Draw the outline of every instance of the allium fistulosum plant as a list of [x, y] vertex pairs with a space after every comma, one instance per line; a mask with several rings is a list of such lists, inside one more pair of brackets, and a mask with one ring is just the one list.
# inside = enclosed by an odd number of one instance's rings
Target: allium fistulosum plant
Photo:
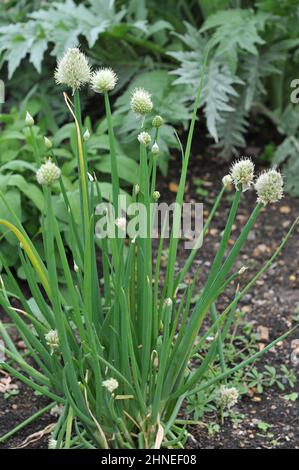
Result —
[[[238, 302], [263, 273], [269, 268], [282, 249], [293, 229], [294, 224], [273, 255], [243, 289], [237, 291], [221, 315], [217, 309], [217, 299], [244, 270], [233, 271], [234, 264], [263, 207], [282, 198], [283, 184], [281, 175], [275, 169], [264, 173], [254, 182], [254, 165], [248, 158], [233, 164], [229, 175], [224, 176], [222, 187], [196, 244], [179, 273], [175, 269], [179, 241], [173, 229], [170, 236], [167, 268], [164, 276], [160, 275], [164, 242], [163, 229], [157, 250], [153, 253], [153, 241], [151, 237], [151, 204], [161, 197], [156, 188], [157, 162], [159, 151], [159, 128], [164, 124], [161, 116], [149, 118], [154, 109], [151, 96], [146, 90], [138, 89], [132, 93], [131, 106], [136, 116], [136, 137], [140, 145], [140, 168], [132, 194], [132, 200], [145, 205], [147, 226], [145, 235], [132, 238], [125, 236], [126, 220], [119, 211], [120, 184], [118, 175], [117, 152], [110, 106], [109, 93], [116, 86], [117, 76], [111, 69], [102, 69], [92, 72], [84, 55], [77, 49], [70, 49], [58, 64], [55, 74], [56, 81], [72, 89], [72, 99], [64, 92], [64, 99], [76, 126], [78, 177], [81, 210], [78, 218], [63, 181], [62, 173], [55, 158], [50, 140], [45, 141], [48, 154], [45, 162], [36, 146], [37, 181], [43, 189], [44, 209], [41, 219], [44, 253], [42, 257], [1, 193], [1, 198], [11, 215], [10, 220], [1, 219], [0, 224], [18, 238], [20, 258], [34, 302], [27, 299], [9, 267], [2, 260], [13, 294], [1, 280], [0, 304], [26, 344], [28, 355], [22, 355], [15, 346], [4, 324], [0, 324], [0, 334], [5, 345], [3, 349], [7, 360], [0, 364], [0, 368], [51, 400], [49, 405], [3, 438], [7, 439], [11, 434], [56, 404], [61, 405], [61, 413], [51, 435], [49, 448], [138, 448], [183, 447], [187, 436], [186, 427], [177, 416], [185, 397], [198, 391], [207, 390], [213, 383], [219, 383], [221, 401], [230, 407], [237, 400], [236, 390], [225, 387], [226, 380], [239, 369], [254, 361], [291, 332], [286, 333], [260, 351], [229, 370], [223, 359], [223, 348]], [[88, 162], [88, 133], [83, 129], [80, 107], [80, 88], [88, 83], [104, 102], [108, 127], [113, 191], [111, 197], [117, 220], [118, 237], [98, 238], [95, 228], [97, 219], [96, 206], [102, 202], [101, 185]], [[191, 299], [196, 288], [196, 277], [179, 298], [177, 292], [198, 253], [204, 237], [228, 186], [234, 186], [235, 192], [226, 225], [208, 277], [195, 306], [191, 309]], [[195, 100], [186, 147], [182, 154], [182, 167], [172, 226], [179, 224], [195, 122], [200, 100], [201, 85]], [[254, 186], [257, 192], [257, 203], [233, 246], [228, 243], [241, 198], [246, 197], [245, 190]], [[68, 214], [69, 232], [68, 245], [62, 237], [53, 202], [53, 194], [60, 193]], [[221, 374], [209, 380], [204, 379], [206, 371], [216, 361], [221, 361]], [[208, 348], [198, 367], [191, 363], [201, 348], [207, 344]], [[210, 317], [210, 328], [203, 333], [201, 328], [206, 316]]]

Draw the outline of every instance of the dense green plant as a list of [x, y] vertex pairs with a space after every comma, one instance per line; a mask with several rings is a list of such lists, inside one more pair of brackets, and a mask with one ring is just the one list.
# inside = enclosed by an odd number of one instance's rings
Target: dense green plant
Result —
[[[149, 141], [158, 142], [163, 119], [158, 115], [147, 124], [143, 117], [154, 112], [150, 94], [143, 89], [136, 89], [131, 99], [132, 110], [137, 114], [136, 133], [140, 146], [140, 163], [131, 198], [146, 207], [145, 218], [139, 222], [145, 231], [132, 237], [126, 230], [126, 220], [121, 216], [119, 204], [120, 185], [117, 162], [118, 156], [108, 93], [114, 88], [116, 78], [112, 69], [100, 69], [91, 75], [87, 61], [78, 49], [71, 49], [59, 64], [55, 76], [57, 81], [72, 88], [73, 100], [64, 92], [64, 98], [75, 124], [80, 203], [79, 208], [75, 206], [65, 187], [62, 170], [55, 163], [55, 154], [38, 168], [36, 177], [43, 190], [43, 206], [41, 222], [45, 263], [6, 198], [0, 191], [0, 197], [12, 220], [1, 218], [0, 225], [17, 238], [19, 245], [18, 251], [32, 297], [28, 300], [3, 258], [8, 283], [1, 280], [0, 304], [19, 332], [28, 350], [28, 357], [24, 357], [16, 348], [4, 324], [0, 323], [0, 334], [5, 344], [2, 349], [8, 359], [0, 364], [2, 369], [63, 407], [60, 417], [52, 432], [51, 448], [142, 448], [183, 447], [187, 437], [184, 423], [176, 420], [183, 401], [189, 395], [207, 390], [213, 384], [220, 383], [258, 358], [294, 329], [287, 332], [260, 351], [251, 355], [230, 369], [223, 362], [223, 344], [233, 321], [238, 302], [248, 290], [276, 259], [293, 230], [296, 221], [272, 256], [244, 288], [237, 292], [220, 315], [217, 310], [217, 299], [230, 283], [244, 272], [244, 268], [234, 272], [234, 263], [263, 207], [282, 198], [282, 178], [278, 172], [271, 170], [261, 175], [255, 183], [258, 200], [234, 245], [228, 251], [228, 244], [241, 197], [253, 184], [254, 166], [251, 160], [245, 159], [234, 164], [230, 175], [224, 176], [223, 187], [196, 243], [179, 274], [175, 268], [179, 243], [177, 228], [180, 222], [190, 153], [203, 80], [197, 92], [186, 147], [182, 149], [181, 174], [173, 216], [173, 225], [169, 242], [167, 266], [163, 283], [160, 276], [161, 256], [164, 245], [164, 222], [157, 253], [153, 253], [151, 230], [152, 202], [156, 200], [157, 152], [153, 145], [148, 152]], [[90, 79], [93, 89], [103, 98], [107, 120], [112, 179], [111, 207], [104, 212], [108, 223], [112, 217], [112, 227], [117, 227], [116, 236], [100, 237], [95, 227], [99, 214], [94, 205], [102, 202], [103, 183], [97, 179], [92, 162], [88, 161], [89, 148], [81, 117], [79, 87]], [[198, 252], [206, 232], [226, 190], [233, 183], [235, 191], [225, 229], [207, 280], [193, 308], [190, 304], [196, 289], [197, 274], [181, 295], [177, 296], [178, 289]], [[69, 233], [68, 246], [64, 246], [57, 214], [56, 191], [61, 191]], [[222, 404], [234, 404], [237, 398], [236, 389], [221, 386], [220, 393]], [[207, 380], [203, 378], [218, 356], [222, 367], [220, 373]], [[211, 315], [211, 325], [207, 332], [200, 332], [204, 319]], [[208, 346], [198, 365], [192, 362], [204, 345]], [[36, 159], [41, 165], [43, 155], [36, 151]], [[103, 284], [99, 282], [99, 270], [103, 273]], [[63, 275], [58, 272], [57, 256]], [[211, 335], [215, 335], [212, 342], [206, 342]], [[11, 301], [16, 298], [18, 307]]]
[[[25, 118], [28, 109], [33, 116], [40, 115], [41, 108], [46, 113], [48, 106], [44, 106], [44, 100], [39, 100], [39, 94], [36, 98], [30, 97], [22, 102], [19, 109], [13, 108], [10, 113], [4, 113], [0, 115], [0, 122], [2, 129], [0, 136], [0, 189], [7, 199], [9, 199], [12, 210], [18, 215], [29, 235], [38, 241], [39, 223], [39, 218], [44, 206], [42, 193], [37, 183], [35, 175], [39, 164], [39, 160], [37, 154], [44, 158], [48, 155], [55, 157], [59, 161], [62, 171], [62, 176], [68, 196], [73, 202], [74, 206], [79, 207], [78, 179], [73, 156], [76, 152], [76, 141], [75, 126], [71, 124], [65, 124], [60, 127], [48, 125], [49, 115], [45, 114], [45, 119], [41, 117], [38, 126], [35, 122], [32, 127], [26, 125]], [[102, 119], [93, 129], [89, 118], [84, 123], [85, 129], [89, 129], [90, 135], [88, 142], [88, 156], [102, 181], [102, 198], [109, 201], [112, 193], [111, 178], [111, 166], [109, 152], [109, 142], [106, 119]], [[118, 161], [118, 172], [123, 187], [134, 184], [139, 165], [132, 159], [127, 157], [122, 146], [117, 141], [116, 146]], [[17, 266], [18, 253], [15, 249], [17, 243], [15, 238], [10, 236], [0, 226], [2, 255], [9, 266]], [[56, 194], [55, 198], [56, 214], [64, 235], [68, 237], [67, 214], [62, 204], [62, 198], [60, 194]], [[0, 211], [2, 216], [9, 217], [5, 206], [0, 201]], [[45, 143], [45, 137], [49, 138], [51, 146], [50, 150]], [[18, 269], [19, 276], [24, 277], [24, 270]], [[54, 133], [50, 135], [45, 131], [54, 128]], [[65, 140], [71, 136], [70, 142]], [[113, 121], [118, 122], [117, 116]], [[43, 256], [42, 248], [39, 253]]]

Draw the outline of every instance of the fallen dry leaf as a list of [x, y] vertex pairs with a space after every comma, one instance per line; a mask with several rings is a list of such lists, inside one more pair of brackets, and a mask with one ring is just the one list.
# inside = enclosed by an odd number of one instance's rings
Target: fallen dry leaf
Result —
[[291, 212], [291, 208], [288, 206], [281, 206], [279, 209], [280, 213], [285, 214], [287, 214]]
[[177, 183], [174, 182], [170, 182], [168, 186], [169, 190], [172, 192], [177, 193], [179, 188]]
[[269, 329], [266, 327], [261, 325], [257, 327], [257, 336], [259, 340], [268, 342], [269, 340]]

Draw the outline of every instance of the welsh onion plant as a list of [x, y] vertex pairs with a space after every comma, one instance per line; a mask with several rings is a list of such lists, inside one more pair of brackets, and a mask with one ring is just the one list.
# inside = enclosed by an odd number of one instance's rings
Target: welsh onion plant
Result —
[[[10, 220], [0, 219], [0, 223], [19, 240], [19, 254], [34, 303], [27, 299], [9, 267], [3, 262], [11, 288], [1, 281], [0, 304], [17, 329], [28, 350], [26, 358], [19, 352], [4, 325], [0, 323], [0, 333], [5, 345], [3, 349], [7, 360], [0, 364], [2, 369], [49, 399], [52, 403], [61, 405], [62, 410], [51, 436], [49, 448], [138, 448], [183, 447], [187, 438], [186, 423], [176, 418], [186, 396], [209, 389], [211, 384], [218, 383], [226, 404], [237, 400], [235, 391], [224, 386], [228, 377], [255, 360], [288, 335], [289, 331], [258, 352], [231, 369], [224, 363], [223, 347], [239, 301], [278, 256], [294, 228], [295, 222], [272, 256], [244, 288], [236, 293], [222, 313], [217, 311], [217, 299], [244, 270], [233, 271], [234, 264], [263, 207], [282, 198], [283, 182], [280, 173], [274, 170], [264, 173], [254, 182], [254, 166], [250, 159], [238, 160], [223, 180], [223, 186], [193, 249], [179, 273], [175, 270], [179, 240], [175, 233], [180, 220], [194, 128], [200, 100], [201, 84], [196, 97], [186, 147], [182, 152], [182, 168], [173, 217], [173, 227], [170, 235], [167, 269], [161, 282], [161, 258], [165, 241], [164, 224], [157, 251], [153, 251], [151, 232], [152, 203], [160, 198], [156, 185], [159, 131], [164, 119], [153, 115], [151, 128], [144, 129], [145, 116], [153, 111], [151, 96], [146, 90], [138, 89], [133, 92], [131, 106], [136, 115], [136, 136], [140, 144], [140, 168], [132, 194], [132, 200], [146, 207], [146, 229], [143, 236], [130, 237], [126, 232], [126, 219], [122, 216], [119, 205], [120, 184], [109, 94], [118, 79], [112, 69], [101, 69], [92, 73], [84, 55], [77, 49], [69, 51], [59, 63], [55, 75], [56, 81], [71, 87], [72, 99], [64, 92], [64, 98], [76, 127], [78, 168], [81, 209], [79, 220], [66, 191], [59, 167], [49, 146], [49, 158], [41, 165], [42, 155], [37, 156], [37, 180], [43, 189], [44, 209], [41, 221], [45, 257], [44, 261], [4, 196], [0, 195], [11, 216]], [[113, 189], [111, 197], [115, 217], [116, 237], [98, 237], [95, 227], [97, 220], [96, 206], [102, 203], [101, 184], [87, 164], [88, 147], [80, 112], [80, 87], [88, 82], [104, 101], [108, 125]], [[180, 298], [178, 289], [197, 255], [226, 189], [232, 185], [236, 188], [226, 225], [208, 277], [195, 306], [191, 309], [191, 300], [195, 291], [197, 275]], [[257, 191], [257, 203], [233, 246], [228, 245], [240, 200], [254, 184]], [[64, 245], [53, 205], [53, 194], [59, 190], [68, 213], [70, 233], [69, 246]], [[199, 366], [194, 367], [192, 360], [211, 335], [213, 339]], [[209, 380], [204, 379], [206, 371], [218, 359], [221, 363], [221, 373]], [[203, 320], [210, 315], [210, 328], [201, 333]], [[2, 438], [4, 440], [27, 423], [30, 419]], [[63, 285], [57, 266], [58, 258], [63, 272]], [[19, 305], [15, 308], [14, 297]]]

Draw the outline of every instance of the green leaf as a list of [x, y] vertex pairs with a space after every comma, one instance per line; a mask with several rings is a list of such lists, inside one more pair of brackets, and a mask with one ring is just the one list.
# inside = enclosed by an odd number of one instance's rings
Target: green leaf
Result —
[[265, 13], [256, 13], [252, 10], [246, 9], [227, 9], [229, 10], [220, 11], [209, 17], [208, 17], [200, 31], [205, 32], [211, 29], [216, 29], [211, 38], [211, 46], [217, 46], [217, 55], [223, 55], [226, 57], [232, 73], [236, 72], [238, 53], [240, 49], [251, 54], [258, 55], [257, 45], [265, 44], [258, 32], [264, 29], [265, 21], [271, 16]]

